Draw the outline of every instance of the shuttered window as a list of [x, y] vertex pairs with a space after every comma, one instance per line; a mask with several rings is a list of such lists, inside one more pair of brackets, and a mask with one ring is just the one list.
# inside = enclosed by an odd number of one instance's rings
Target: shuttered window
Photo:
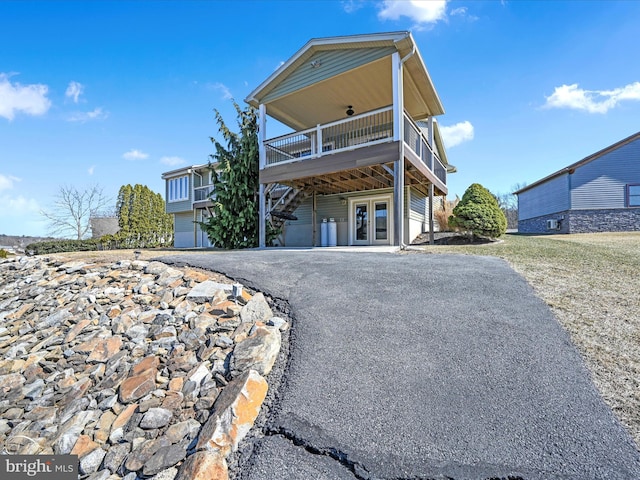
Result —
[[628, 196], [627, 194], [628, 201], [627, 203], [629, 207], [640, 207], [640, 185], [628, 185], [627, 188]]

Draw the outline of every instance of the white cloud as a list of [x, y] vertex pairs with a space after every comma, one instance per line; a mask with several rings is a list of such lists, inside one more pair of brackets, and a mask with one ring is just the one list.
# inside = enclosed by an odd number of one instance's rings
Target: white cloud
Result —
[[95, 165], [93, 165], [87, 170], [89, 175], [93, 175], [95, 170]]
[[0, 203], [3, 207], [0, 211], [0, 233], [13, 235], [46, 236], [47, 226], [41, 214], [42, 208], [34, 198], [27, 198], [21, 195], [16, 196], [4, 195], [0, 195]]
[[16, 113], [21, 112], [26, 114], [35, 116], [45, 114], [51, 106], [51, 101], [47, 98], [48, 86], [41, 84], [33, 84], [24, 86], [18, 83], [11, 83], [7, 74], [0, 73], [0, 116], [12, 121]]
[[453, 9], [450, 11], [450, 15], [454, 16], [459, 15], [463, 16], [466, 15], [467, 11], [467, 7], [460, 7]]
[[353, 13], [363, 8], [365, 3], [364, 0], [346, 0], [341, 2], [344, 10], [347, 13]]
[[160, 159], [160, 163], [170, 166], [178, 166], [186, 163], [186, 162], [183, 158], [175, 156], [165, 156]]
[[441, 20], [446, 19], [446, 6], [447, 0], [386, 0], [382, 2], [382, 7], [378, 14], [378, 18], [382, 20], [397, 20], [402, 16], [410, 18], [418, 24], [433, 24]]
[[109, 117], [108, 112], [105, 112], [102, 107], [96, 107], [93, 111], [85, 112], [76, 112], [72, 114], [68, 117], [68, 121], [84, 123], [88, 121], [95, 120], [103, 120]]
[[122, 157], [127, 160], [143, 160], [148, 158], [149, 156], [148, 154], [136, 149], [133, 149], [129, 151], [125, 153], [124, 153]]
[[9, 175], [4, 175], [0, 174], [0, 191], [12, 189], [13, 187], [14, 182], [18, 182], [22, 180], [21, 179], [17, 177]]
[[222, 98], [226, 100], [231, 98], [232, 100], [233, 96], [231, 92], [227, 86], [220, 82], [215, 82], [217, 83], [209, 84], [209, 87], [217, 91], [220, 91], [222, 95]]
[[625, 86], [611, 90], [593, 90], [593, 91], [581, 89], [578, 84], [564, 85], [555, 88], [553, 94], [547, 97], [544, 107], [549, 108], [567, 108], [585, 111], [589, 113], [605, 113], [611, 109], [619, 105], [620, 102], [630, 100], [640, 100], [640, 82], [636, 82]]
[[440, 126], [439, 129], [446, 147], [451, 148], [464, 142], [472, 140], [474, 137], [474, 126], [468, 121], [464, 121], [451, 126]]
[[0, 211], [0, 218], [10, 218], [12, 217], [22, 219], [26, 216], [33, 215], [39, 215], [41, 210], [41, 209], [38, 203], [35, 199], [28, 199], [20, 195], [16, 197], [5, 195], [0, 195], [0, 203], [3, 207]]
[[80, 82], [71, 81], [66, 89], [65, 96], [72, 99], [74, 103], [78, 103], [80, 95], [84, 92], [84, 87]]

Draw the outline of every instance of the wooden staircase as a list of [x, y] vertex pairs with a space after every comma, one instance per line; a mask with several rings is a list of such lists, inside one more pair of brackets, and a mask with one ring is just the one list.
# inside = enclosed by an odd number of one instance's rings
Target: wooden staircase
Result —
[[282, 230], [278, 237], [278, 241], [281, 246], [284, 246], [284, 237], [285, 225], [287, 220], [298, 220], [294, 213], [300, 204], [309, 196], [302, 191], [288, 186], [277, 184], [271, 184], [266, 188], [267, 202], [267, 211], [266, 220], [276, 229]]

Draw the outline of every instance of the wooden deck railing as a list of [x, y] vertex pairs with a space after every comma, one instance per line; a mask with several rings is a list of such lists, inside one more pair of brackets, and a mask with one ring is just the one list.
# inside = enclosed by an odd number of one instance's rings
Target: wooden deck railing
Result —
[[[390, 141], [394, 139], [393, 122], [393, 107], [390, 106], [309, 129], [266, 140], [264, 144], [266, 157], [265, 162], [265, 167], [319, 157]], [[427, 137], [406, 112], [404, 112], [404, 141], [408, 146], [436, 176], [446, 185], [446, 170], [439, 158], [436, 148], [430, 145]]]

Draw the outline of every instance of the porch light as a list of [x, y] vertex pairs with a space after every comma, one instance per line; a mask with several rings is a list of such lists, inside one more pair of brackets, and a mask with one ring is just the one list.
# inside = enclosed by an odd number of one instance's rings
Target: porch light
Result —
[[348, 116], [352, 116], [355, 113], [353, 109], [353, 106], [349, 105], [347, 111], [346, 109], [346, 113]]
[[320, 67], [322, 64], [319, 60], [315, 60], [311, 62], [310, 61], [310, 66], [315, 69], [316, 68]]

